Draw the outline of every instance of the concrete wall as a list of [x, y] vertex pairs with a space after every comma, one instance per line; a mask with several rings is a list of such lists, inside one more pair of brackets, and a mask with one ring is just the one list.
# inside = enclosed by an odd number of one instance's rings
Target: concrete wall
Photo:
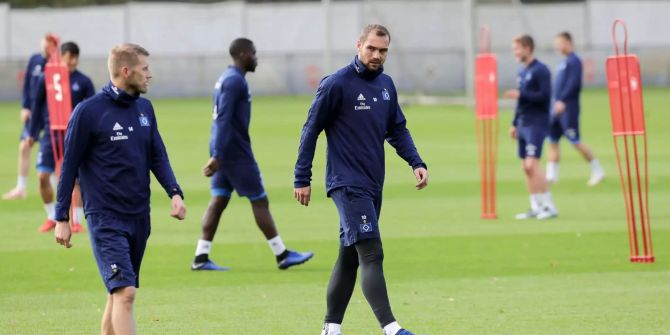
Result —
[[604, 60], [613, 50], [610, 31], [612, 22], [617, 17], [625, 18], [629, 26], [629, 49], [641, 57], [645, 85], [670, 85], [670, 41], [664, 33], [670, 30], [670, 22], [665, 17], [670, 11], [670, 0], [614, 1], [594, 0], [580, 3], [522, 6], [489, 4], [474, 7], [472, 27], [467, 27], [469, 11], [466, 1], [419, 1], [380, 1], [332, 2], [329, 17], [320, 3], [249, 4], [242, 2], [205, 4], [157, 3], [131, 3], [127, 5], [62, 9], [11, 9], [5, 4], [0, 4], [0, 99], [18, 99], [19, 93], [17, 79], [29, 55], [38, 50], [40, 38], [47, 32], [58, 33], [63, 40], [77, 41], [82, 49], [82, 70], [93, 77], [97, 87], [107, 82], [106, 55], [111, 46], [126, 41], [138, 43], [149, 49], [155, 78], [152, 89], [153, 96], [180, 96], [209, 95], [218, 74], [229, 64], [228, 45], [234, 37], [245, 36], [255, 41], [259, 54], [259, 65], [257, 72], [248, 76], [255, 94], [310, 94], [322, 76], [349, 62], [354, 55], [356, 38], [365, 23], [378, 22], [389, 26], [392, 34], [391, 52], [386, 66], [400, 90], [435, 94], [466, 90], [466, 68], [472, 66], [465, 51], [470, 47], [468, 30], [486, 24], [492, 29], [493, 51], [498, 54], [501, 86], [513, 86], [518, 65], [511, 56], [510, 45], [513, 36], [523, 32], [530, 32], [536, 39], [538, 57], [553, 67], [560, 60], [552, 49], [552, 39], [558, 31], [567, 30], [573, 34], [580, 54], [585, 60], [587, 85], [602, 85], [604, 81]]

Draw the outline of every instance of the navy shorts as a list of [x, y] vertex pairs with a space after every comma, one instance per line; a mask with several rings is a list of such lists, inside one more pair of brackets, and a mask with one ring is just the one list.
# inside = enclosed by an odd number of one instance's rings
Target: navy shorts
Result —
[[549, 138], [551, 143], [558, 143], [561, 137], [564, 136], [573, 144], [580, 144], [579, 121], [579, 112], [571, 112], [565, 111], [565, 112], [552, 118], [550, 125]]
[[211, 178], [211, 196], [231, 197], [233, 190], [237, 192], [239, 196], [247, 197], [252, 201], [258, 200], [266, 197], [266, 193], [264, 188], [260, 171], [257, 164], [251, 164], [221, 165]]
[[37, 154], [36, 164], [36, 168], [38, 172], [43, 173], [54, 173], [55, 169], [55, 162], [52, 144], [51, 142], [50, 135], [46, 134], [42, 137], [39, 142], [39, 150]]
[[140, 267], [151, 229], [149, 217], [138, 219], [123, 219], [101, 214], [91, 214], [87, 216], [91, 244], [102, 280], [110, 294], [116, 289], [130, 286], [139, 287], [139, 279]]
[[543, 143], [547, 135], [548, 131], [547, 127], [529, 126], [517, 126], [518, 155], [522, 159], [528, 157], [541, 158]]
[[382, 200], [382, 195], [381, 191], [372, 191], [356, 187], [348, 186], [343, 186], [330, 191], [330, 196], [333, 200], [338, 210], [340, 227], [339, 231], [341, 244], [345, 246], [350, 246], [362, 240], [380, 238], [379, 226], [378, 222], [380, 215]]

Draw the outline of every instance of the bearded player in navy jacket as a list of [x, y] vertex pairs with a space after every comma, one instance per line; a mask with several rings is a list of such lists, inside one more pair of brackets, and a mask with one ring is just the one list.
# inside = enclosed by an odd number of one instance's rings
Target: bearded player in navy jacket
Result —
[[358, 54], [351, 63], [323, 80], [318, 89], [302, 132], [298, 158], [295, 168], [294, 197], [303, 205], [308, 206], [311, 195], [311, 171], [317, 138], [325, 130], [328, 144], [326, 175], [326, 191], [335, 203], [340, 217], [340, 243], [338, 259], [333, 270], [327, 292], [327, 309], [322, 334], [339, 335], [342, 321], [355, 285], [358, 267], [361, 267], [361, 285], [365, 296], [386, 335], [408, 335], [413, 333], [401, 328], [391, 311], [383, 271], [383, 252], [378, 222], [380, 215], [384, 177], [384, 140], [388, 141], [412, 168], [418, 182], [415, 187], [422, 190], [428, 183], [428, 172], [425, 164], [418, 153], [406, 125], [406, 121], [398, 102], [396, 89], [391, 78], [382, 73], [390, 42], [390, 32], [382, 25], [368, 25], [363, 30], [357, 42]]
[[71, 231], [68, 223], [70, 204], [75, 178], [79, 178], [87, 216], [92, 247], [101, 276], [109, 294], [101, 325], [102, 334], [135, 334], [135, 322], [132, 313], [136, 290], [139, 285], [139, 271], [150, 230], [150, 170], [172, 200], [170, 215], [180, 220], [184, 219], [186, 212], [182, 192], [173, 173], [164, 144], [158, 131], [156, 117], [150, 101], [140, 97], [140, 93], [146, 93], [151, 75], [148, 62], [149, 53], [139, 45], [123, 44], [111, 49], [108, 64], [111, 80], [100, 93], [77, 105], [70, 119], [65, 140], [65, 152], [57, 195], [55, 235], [57, 242], [69, 248]]

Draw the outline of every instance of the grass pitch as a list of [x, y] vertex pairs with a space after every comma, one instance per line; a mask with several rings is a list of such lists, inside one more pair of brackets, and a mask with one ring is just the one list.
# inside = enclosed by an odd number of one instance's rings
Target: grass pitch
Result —
[[[615, 163], [606, 91], [587, 91], [583, 96], [582, 134], [584, 142], [591, 146], [609, 175], [603, 184], [587, 188], [588, 166], [564, 141], [560, 181], [552, 190], [561, 215], [557, 220], [516, 222], [512, 216], [528, 207], [520, 164], [515, 156], [516, 145], [506, 136], [512, 113], [501, 113], [498, 179], [498, 221], [479, 220], [479, 191], [474, 119], [471, 112], [462, 106], [408, 106], [405, 110], [417, 147], [431, 170], [430, 187], [416, 192], [410, 168], [389, 147], [381, 226], [386, 256], [385, 271], [394, 313], [403, 326], [419, 334], [668, 334], [670, 329], [670, 182], [669, 89], [646, 89], [645, 100], [649, 138], [650, 206], [656, 264], [629, 264], [624, 206]], [[308, 208], [301, 207], [292, 197], [292, 174], [301, 129], [310, 103], [310, 97], [255, 97], [253, 103], [252, 140], [280, 233], [289, 248], [315, 251], [316, 257], [305, 265], [286, 271], [277, 270], [270, 250], [254, 224], [248, 201], [235, 196], [224, 216], [210, 257], [234, 269], [226, 273], [194, 273], [189, 270], [200, 228], [200, 220], [209, 199], [208, 181], [199, 171], [207, 158], [211, 108], [209, 99], [155, 100], [159, 123], [176, 175], [186, 194], [187, 219], [181, 223], [168, 217], [169, 201], [155, 181], [153, 185], [152, 234], [142, 268], [136, 315], [140, 334], [319, 334], [325, 308], [325, 290], [337, 250], [337, 212], [323, 191], [325, 136], [321, 136], [314, 166], [313, 200]], [[35, 175], [31, 171], [27, 201], [0, 202], [2, 241], [0, 245], [0, 334], [98, 334], [99, 322], [106, 299], [86, 234], [75, 235], [72, 249], [67, 250], [56, 244], [53, 235], [36, 233], [44, 218]], [[0, 190], [5, 191], [15, 184], [19, 104], [0, 103], [0, 153], [4, 159], [0, 172]], [[344, 334], [378, 334], [382, 332], [358, 287], [344, 319]]]

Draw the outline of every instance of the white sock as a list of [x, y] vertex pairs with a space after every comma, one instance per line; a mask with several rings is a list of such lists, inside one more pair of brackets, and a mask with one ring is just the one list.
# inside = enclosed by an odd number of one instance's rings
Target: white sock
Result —
[[280, 236], [278, 234], [277, 236], [271, 239], [267, 240], [267, 241], [275, 256], [278, 256], [283, 253], [286, 249], [286, 248]]
[[531, 211], [535, 212], [539, 212], [541, 208], [542, 200], [542, 194], [537, 193], [535, 194], [531, 194], [529, 197], [531, 209]]
[[74, 222], [81, 224], [84, 221], [85, 215], [83, 207], [74, 207]]
[[325, 323], [321, 334], [324, 335], [341, 335], [341, 326], [340, 324], [330, 323]]
[[25, 190], [27, 186], [27, 181], [28, 177], [26, 176], [19, 176], [17, 179], [16, 189]]
[[56, 190], [57, 188], [58, 179], [54, 173], [53, 172], [50, 176], [50, 183], [53, 189]]
[[602, 167], [598, 159], [594, 158], [590, 163], [592, 171], [593, 172], [598, 171], [602, 171]]
[[209, 254], [211, 250], [212, 245], [211, 241], [202, 240], [198, 240], [195, 255], [196, 256], [204, 254]]
[[45, 209], [47, 214], [47, 218], [50, 220], [54, 220], [55, 218], [55, 203], [53, 202], [45, 204], [44, 203], [44, 207]]
[[385, 335], [396, 335], [397, 332], [401, 329], [402, 329], [400, 325], [396, 322], [394, 321], [383, 328], [385, 333]]
[[558, 162], [547, 162], [546, 169], [546, 178], [554, 180], [558, 178], [559, 166]]
[[555, 203], [554, 205], [553, 198], [551, 192], [548, 191], [548, 192], [541, 194], [542, 199], [542, 203], [540, 204], [544, 207], [547, 207], [552, 210], [556, 210]]

